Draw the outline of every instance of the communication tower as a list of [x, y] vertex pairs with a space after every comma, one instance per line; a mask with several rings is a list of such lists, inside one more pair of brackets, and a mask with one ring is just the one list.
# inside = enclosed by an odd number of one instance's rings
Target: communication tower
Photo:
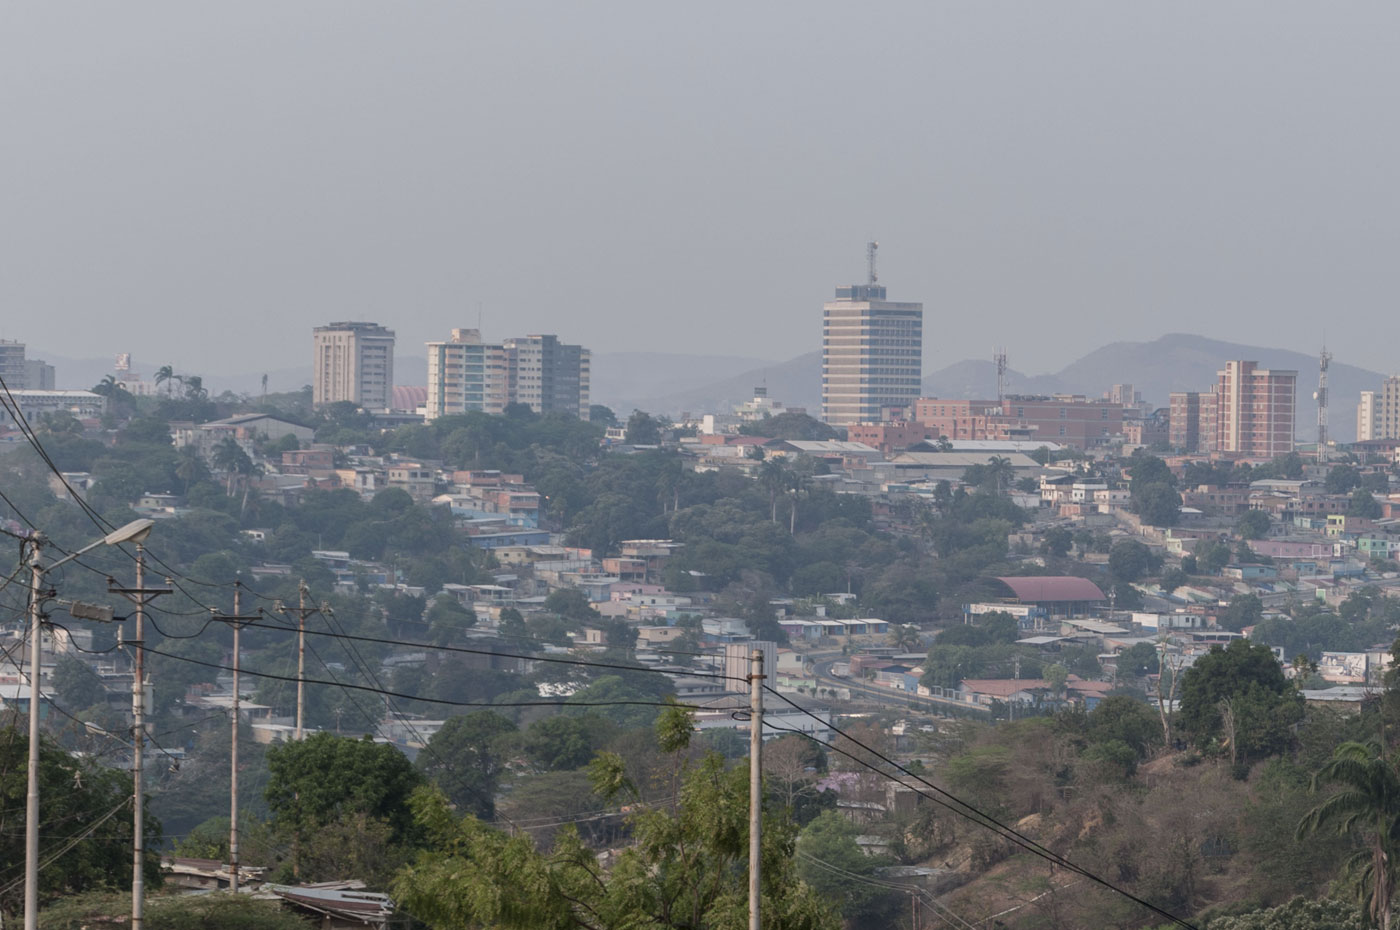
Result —
[[1317, 422], [1317, 461], [1321, 463], [1325, 462], [1328, 454], [1328, 368], [1333, 355], [1325, 348], [1325, 343], [1319, 356], [1319, 374], [1318, 389], [1314, 396], [1317, 402], [1318, 409]]

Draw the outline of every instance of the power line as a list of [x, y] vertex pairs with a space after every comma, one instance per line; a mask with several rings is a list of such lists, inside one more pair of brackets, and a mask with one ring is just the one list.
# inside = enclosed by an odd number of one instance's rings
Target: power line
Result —
[[[764, 685], [764, 688], [798, 711], [828, 726], [832, 731], [896, 770], [930, 789], [943, 798], [936, 797], [902, 782], [921, 796], [995, 833], [1039, 857], [1076, 873], [1189, 930], [1197, 930], [1192, 924], [1056, 853], [971, 804], [940, 788], [881, 753], [797, 704], [775, 689]], [[856, 755], [835, 745], [828, 745], [829, 748], [882, 776], [894, 780], [892, 776]], [[796, 728], [769, 725], [774, 728], [796, 733], [820, 743], [816, 738]]]
[[[539, 706], [562, 707], [633, 706], [677, 707], [685, 709], [698, 710], [712, 709], [703, 706], [672, 701], [649, 701], [627, 700], [589, 701], [482, 702], [456, 701], [448, 699], [423, 697], [390, 690], [348, 683], [310, 679], [303, 679], [305, 683], [340, 687], [406, 699], [453, 706], [492, 707], [520, 707]], [[148, 646], [131, 643], [132, 647], [171, 659], [220, 670], [232, 671], [232, 667], [165, 652]], [[298, 680], [295, 676], [289, 676], [240, 668], [240, 673], [276, 680], [294, 682]]]

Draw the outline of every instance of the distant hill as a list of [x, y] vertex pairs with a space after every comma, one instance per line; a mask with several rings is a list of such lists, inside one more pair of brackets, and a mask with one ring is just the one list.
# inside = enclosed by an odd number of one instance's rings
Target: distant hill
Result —
[[633, 409], [654, 410], [657, 393], [673, 395], [710, 385], [718, 381], [781, 364], [777, 362], [760, 358], [666, 353], [627, 352], [623, 353], [594, 353], [591, 366], [591, 395], [593, 403], [609, 406], [620, 416], [626, 417]]
[[727, 411], [736, 405], [752, 399], [754, 386], [766, 385], [769, 396], [790, 406], [804, 407], [814, 416], [820, 414], [820, 352], [811, 352], [784, 362], [766, 364], [723, 378], [681, 390], [669, 390], [670, 384], [655, 382], [652, 393], [643, 395], [630, 405], [652, 412], [675, 416], [684, 413]]

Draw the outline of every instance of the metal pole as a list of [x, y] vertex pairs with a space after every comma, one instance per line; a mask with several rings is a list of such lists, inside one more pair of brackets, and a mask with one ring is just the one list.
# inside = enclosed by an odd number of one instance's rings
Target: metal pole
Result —
[[42, 572], [40, 568], [41, 542], [38, 537], [31, 542], [30, 558], [31, 578], [30, 603], [30, 685], [27, 807], [26, 812], [26, 848], [24, 898], [24, 930], [36, 930], [38, 910], [39, 783], [39, 750], [40, 746], [39, 725], [40, 686], [42, 653], [41, 648], [41, 586]]
[[749, 871], [749, 930], [761, 930], [761, 828], [762, 782], [761, 764], [762, 748], [762, 721], [763, 653], [762, 649], [754, 649], [751, 654], [750, 774]]
[[[230, 833], [229, 837], [230, 879], [230, 891], [237, 894], [239, 883], [238, 821], [238, 782], [240, 707], [239, 678], [241, 621], [235, 621], [233, 625], [233, 647], [232, 678], [233, 696], [232, 707]], [[240, 615], [241, 582], [235, 581], [233, 599], [234, 615]]]
[[[142, 930], [144, 910], [144, 822], [143, 772], [145, 731], [144, 709], [145, 701], [144, 659], [144, 593], [136, 600], [135, 629], [135, 658], [133, 682], [133, 784], [134, 810], [133, 843], [132, 908], [131, 930]], [[144, 592], [144, 546], [138, 542], [136, 546], [136, 588]]]
[[297, 708], [296, 713], [295, 740], [299, 742], [303, 739], [304, 696], [305, 624], [307, 613], [306, 602], [307, 587], [303, 579], [299, 585], [298, 634]]

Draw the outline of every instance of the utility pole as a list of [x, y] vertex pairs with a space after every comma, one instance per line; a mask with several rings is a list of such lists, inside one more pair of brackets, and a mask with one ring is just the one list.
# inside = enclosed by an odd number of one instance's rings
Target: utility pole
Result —
[[231, 782], [229, 852], [230, 866], [230, 891], [235, 894], [239, 891], [238, 800], [239, 735], [240, 727], [240, 678], [241, 628], [246, 623], [261, 619], [262, 615], [261, 607], [255, 614], [244, 616], [240, 614], [241, 600], [241, 582], [234, 581], [233, 615], [214, 614], [214, 618], [229, 624], [233, 632], [231, 743]]
[[135, 623], [133, 682], [133, 798], [134, 802], [132, 907], [131, 930], [143, 930], [144, 912], [144, 822], [143, 768], [144, 760], [146, 686], [144, 668], [144, 623], [145, 605], [160, 595], [170, 593], [172, 587], [148, 588], [144, 586], [144, 572], [145, 568], [144, 545], [139, 540], [136, 544], [136, 584], [134, 588], [119, 588], [109, 579], [108, 593], [123, 595], [136, 606]]
[[307, 607], [308, 587], [303, 579], [299, 583], [299, 604], [297, 608], [284, 608], [279, 604], [276, 609], [288, 613], [296, 613], [298, 620], [298, 652], [297, 695], [295, 741], [302, 741], [304, 732], [304, 689], [305, 679], [304, 674], [305, 652], [305, 622], [308, 617], [317, 613], [329, 614], [331, 610], [328, 604], [323, 602], [320, 606]]
[[30, 544], [29, 561], [31, 572], [30, 609], [30, 686], [27, 806], [26, 811], [26, 865], [24, 895], [24, 930], [36, 930], [38, 909], [39, 773], [39, 717], [41, 658], [42, 600], [41, 593], [42, 570], [40, 566], [41, 538], [34, 538]]
[[761, 930], [761, 821], [762, 787], [761, 759], [762, 755], [762, 692], [764, 677], [763, 660], [764, 654], [761, 649], [754, 649], [751, 654], [751, 673], [749, 677], [751, 686], [750, 745], [749, 900], [749, 930]]
[[[26, 815], [26, 855], [24, 881], [24, 927], [28, 930], [37, 928], [38, 889], [39, 783], [39, 711], [41, 703], [40, 681], [41, 677], [43, 605], [54, 593], [43, 589], [42, 578], [45, 573], [79, 557], [102, 545], [119, 545], [126, 542], [144, 540], [155, 522], [149, 519], [138, 519], [75, 551], [47, 567], [41, 565], [42, 549], [47, 539], [38, 531], [21, 535], [0, 528], [1, 533], [21, 541], [21, 562], [28, 543], [31, 574], [29, 597], [30, 645], [29, 680], [30, 688]], [[109, 622], [113, 615], [109, 607], [70, 601], [68, 608], [75, 618]]]

